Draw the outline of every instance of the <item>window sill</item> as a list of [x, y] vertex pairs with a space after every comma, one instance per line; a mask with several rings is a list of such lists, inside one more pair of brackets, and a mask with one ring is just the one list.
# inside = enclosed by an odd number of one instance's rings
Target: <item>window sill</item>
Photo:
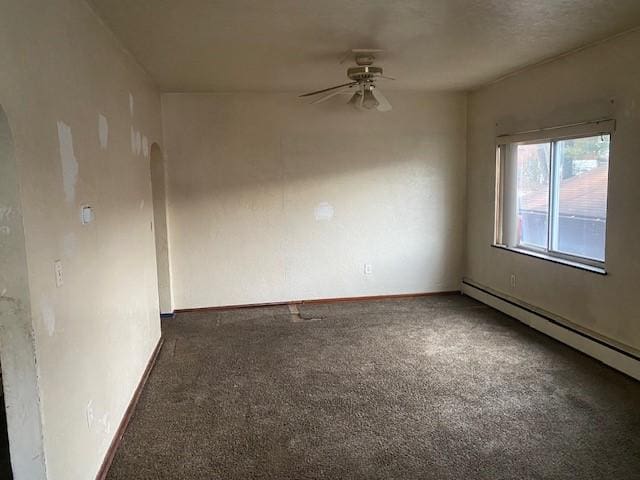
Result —
[[505, 245], [492, 244], [492, 247], [502, 250], [518, 254], [525, 255], [541, 259], [547, 261], [583, 270], [601, 275], [607, 275], [607, 271], [603, 268], [582, 263], [561, 258], [546, 254], [520, 248], [511, 247], [503, 246]]

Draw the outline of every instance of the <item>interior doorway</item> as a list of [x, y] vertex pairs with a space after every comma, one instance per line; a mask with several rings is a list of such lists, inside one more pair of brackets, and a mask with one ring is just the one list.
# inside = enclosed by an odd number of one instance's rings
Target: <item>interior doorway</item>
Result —
[[161, 314], [169, 314], [173, 312], [171, 296], [170, 269], [168, 249], [168, 240], [166, 194], [166, 181], [163, 155], [157, 143], [151, 145], [150, 156], [150, 162], [152, 189], [155, 244], [156, 249], [157, 269], [160, 310]]

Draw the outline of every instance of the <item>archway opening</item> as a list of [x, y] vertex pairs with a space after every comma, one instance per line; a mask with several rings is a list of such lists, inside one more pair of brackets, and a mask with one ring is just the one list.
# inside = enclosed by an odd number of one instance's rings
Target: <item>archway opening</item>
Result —
[[165, 167], [162, 152], [155, 142], [151, 147], [150, 154], [150, 163], [152, 190], [155, 243], [156, 251], [159, 303], [161, 314], [168, 314], [172, 312], [171, 287], [168, 242], [167, 215], [166, 184]]
[[0, 478], [27, 478], [37, 480], [46, 478], [36, 367], [36, 362], [30, 303], [26, 253], [20, 193], [19, 177], [8, 119], [0, 105], [0, 367], [2, 371], [2, 403], [0, 423]]
[[[14, 206], [17, 199], [17, 181], [15, 167], [12, 163], [12, 143], [8, 123], [3, 111], [0, 106], [0, 251], [8, 252], [8, 247], [14, 247], [17, 239], [11, 238], [11, 225], [14, 215]], [[4, 383], [5, 379], [2, 373], [2, 356], [6, 355], [8, 349], [4, 338], [0, 338], [0, 469], [0, 478], [13, 478], [10, 459], [9, 436], [8, 430]], [[9, 281], [3, 267], [0, 272], [0, 324], [0, 336], [5, 327], [5, 323], [9, 321], [9, 317], [14, 309], [12, 298], [3, 290], [8, 289], [6, 285]], [[0, 261], [0, 266], [4, 267], [9, 264], [9, 259], [3, 258]], [[3, 257], [7, 256], [7, 253], [1, 253]]]
[[2, 380], [1, 365], [0, 366], [0, 478], [13, 479], [10, 460], [9, 441], [6, 414], [6, 408], [4, 398], [4, 391], [1, 380]]

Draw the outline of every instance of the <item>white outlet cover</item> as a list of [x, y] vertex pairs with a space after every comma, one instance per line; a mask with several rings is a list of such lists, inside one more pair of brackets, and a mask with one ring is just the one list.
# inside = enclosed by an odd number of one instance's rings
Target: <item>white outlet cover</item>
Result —
[[371, 275], [372, 273], [372, 265], [370, 264], [364, 264], [364, 274], [367, 275]]
[[329, 221], [333, 218], [334, 214], [334, 208], [330, 203], [326, 202], [320, 202], [314, 209], [314, 214], [316, 221]]

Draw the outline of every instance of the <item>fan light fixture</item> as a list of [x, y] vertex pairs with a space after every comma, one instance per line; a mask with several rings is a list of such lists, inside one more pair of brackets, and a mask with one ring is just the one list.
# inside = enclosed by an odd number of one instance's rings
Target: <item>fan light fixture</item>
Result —
[[[348, 103], [359, 110], [366, 111], [375, 110], [383, 112], [391, 110], [392, 106], [376, 85], [376, 81], [380, 79], [391, 80], [395, 80], [393, 78], [384, 76], [382, 68], [372, 65], [375, 59], [374, 53], [382, 52], [381, 50], [361, 49], [355, 49], [350, 52], [355, 55], [355, 61], [357, 66], [348, 68], [347, 75], [351, 80], [351, 82], [320, 90], [301, 95], [299, 97], [304, 97], [318, 95], [324, 92], [326, 95], [316, 99], [311, 104], [315, 104], [323, 102], [339, 94], [353, 94]], [[348, 57], [344, 56], [343, 61]]]
[[362, 107], [369, 110], [375, 108], [379, 106], [379, 103], [373, 95], [372, 91], [369, 89], [365, 89], [362, 104], [361, 102], [361, 107]]

